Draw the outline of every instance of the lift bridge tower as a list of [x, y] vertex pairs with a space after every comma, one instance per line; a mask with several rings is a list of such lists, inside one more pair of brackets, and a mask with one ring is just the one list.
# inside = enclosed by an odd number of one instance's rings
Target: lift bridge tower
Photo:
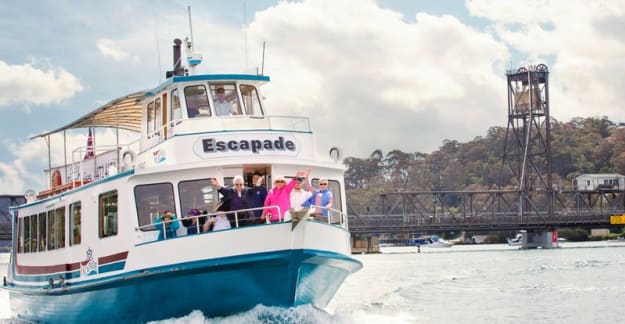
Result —
[[500, 187], [512, 184], [519, 194], [518, 203], [512, 208], [518, 208], [518, 215], [523, 219], [544, 220], [553, 218], [553, 209], [554, 199], [551, 172], [551, 144], [548, 69], [546, 65], [541, 64], [536, 66], [521, 67], [515, 71], [507, 71], [508, 107], [508, 120], [503, 154]]

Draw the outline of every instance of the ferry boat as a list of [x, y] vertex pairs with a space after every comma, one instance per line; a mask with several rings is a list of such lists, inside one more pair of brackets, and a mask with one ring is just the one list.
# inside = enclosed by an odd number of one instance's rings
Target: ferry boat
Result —
[[[136, 92], [113, 100], [66, 125], [34, 137], [49, 140], [51, 135], [74, 129], [111, 128], [116, 130], [116, 145], [109, 146], [89, 144], [72, 150], [72, 160], [46, 170], [50, 185], [45, 191], [27, 193], [27, 202], [12, 209], [13, 236], [11, 257], [3, 287], [9, 290], [12, 315], [21, 320], [51, 322], [140, 322], [183, 316], [198, 309], [207, 317], [224, 316], [251, 309], [259, 304], [283, 307], [311, 304], [318, 307], [327, 305], [346, 277], [362, 268], [362, 263], [351, 256], [344, 182], [344, 165], [340, 162], [338, 150], [332, 149], [326, 158], [316, 153], [309, 119], [304, 117], [268, 115], [259, 86], [271, 81], [268, 76], [248, 74], [193, 74], [202, 57], [192, 53], [192, 41], [184, 40], [188, 51], [186, 67], [180, 64], [182, 41], [174, 40], [174, 70], [167, 73], [168, 79], [154, 89]], [[274, 178], [285, 177], [288, 183], [299, 170], [307, 170], [313, 185], [325, 177], [334, 196], [333, 208], [328, 208], [327, 217], [308, 217], [308, 213], [300, 219], [259, 222], [248, 214], [259, 209], [251, 208], [228, 214], [233, 224], [230, 229], [205, 232], [196, 227], [196, 235], [181, 220], [200, 222], [218, 214], [220, 195], [211, 181], [216, 178], [221, 184], [230, 185], [234, 177], [242, 176], [250, 186], [254, 173], [264, 174], [268, 191]], [[217, 109], [217, 89], [222, 89], [231, 110], [223, 115]], [[129, 143], [120, 143], [119, 130], [130, 130], [137, 138]], [[170, 222], [155, 223], [167, 211], [175, 215]], [[178, 229], [171, 233], [165, 229], [176, 222]], [[193, 208], [207, 213], [187, 216]]]

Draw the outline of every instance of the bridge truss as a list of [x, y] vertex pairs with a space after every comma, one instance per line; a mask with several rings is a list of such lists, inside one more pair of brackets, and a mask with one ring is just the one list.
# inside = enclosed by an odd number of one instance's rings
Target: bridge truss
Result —
[[390, 233], [413, 232], [431, 233], [445, 231], [477, 231], [535, 229], [547, 229], [561, 227], [587, 227], [610, 226], [610, 214], [625, 212], [625, 192], [612, 190], [584, 191], [562, 191], [487, 190], [483, 191], [431, 191], [387, 193], [380, 195], [383, 214], [351, 216], [349, 220], [350, 233]]

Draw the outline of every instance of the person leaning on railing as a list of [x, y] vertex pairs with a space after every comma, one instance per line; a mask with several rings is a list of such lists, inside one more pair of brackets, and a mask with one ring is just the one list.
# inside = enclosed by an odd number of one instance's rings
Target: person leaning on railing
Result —
[[[216, 178], [211, 179], [211, 185], [216, 188], [218, 188], [219, 193], [223, 194], [222, 205], [217, 209], [220, 211], [229, 212], [233, 212], [245, 209], [249, 209], [251, 204], [250, 203], [253, 192], [251, 189], [244, 187], [244, 182], [242, 177], [237, 175], [233, 179], [233, 188], [222, 186]], [[240, 213], [237, 213], [236, 216], [240, 222], [243, 221], [247, 224], [251, 223], [254, 218], [254, 213], [250, 212], [244, 212]], [[235, 213], [229, 213], [228, 216], [232, 227], [235, 227]]]
[[166, 211], [162, 216], [156, 218], [153, 223], [158, 226], [159, 230], [158, 240], [169, 239], [177, 236], [176, 232], [180, 225], [178, 221], [176, 221], [176, 216], [172, 213], [170, 211]]
[[[290, 198], [290, 194], [297, 181], [294, 179], [306, 176], [306, 171], [298, 171], [295, 176], [287, 185], [285, 178], [282, 176], [275, 177], [273, 188], [268, 193], [264, 204], [265, 208], [261, 217], [263, 221], [267, 219], [271, 221], [284, 220], [284, 214], [291, 207]], [[271, 207], [269, 206], [277, 206], [280, 208]]]
[[327, 218], [329, 214], [329, 209], [332, 208], [333, 202], [333, 193], [328, 190], [328, 178], [319, 178], [319, 189], [314, 191], [312, 195], [301, 205], [307, 208], [312, 205], [316, 206], [314, 212], [310, 215], [316, 218], [314, 219], [320, 220], [324, 217]]

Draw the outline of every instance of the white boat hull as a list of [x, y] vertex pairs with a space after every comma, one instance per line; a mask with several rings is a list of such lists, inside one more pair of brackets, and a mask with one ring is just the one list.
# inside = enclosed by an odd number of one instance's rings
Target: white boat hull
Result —
[[[182, 237], [140, 245], [129, 251], [123, 270], [111, 272], [111, 275], [54, 288], [49, 286], [28, 288], [15, 284], [9, 285], [13, 315], [23, 319], [48, 322], [107, 321], [129, 321], [140, 322], [184, 315], [198, 308], [207, 316], [221, 316], [248, 310], [259, 304], [287, 307], [310, 303], [319, 307], [326, 306], [346, 277], [362, 267], [361, 263], [349, 257], [345, 250], [328, 249], [323, 240], [311, 240], [315, 237], [342, 237], [349, 249], [349, 233], [332, 225], [313, 222], [302, 222], [291, 232], [291, 223], [252, 226], [247, 228]], [[256, 252], [240, 254], [235, 253], [225, 254], [223, 247], [243, 236], [256, 239], [237, 245], [241, 248]], [[145, 259], [153, 260], [147, 266], [136, 268], [136, 264], [147, 263]]]

